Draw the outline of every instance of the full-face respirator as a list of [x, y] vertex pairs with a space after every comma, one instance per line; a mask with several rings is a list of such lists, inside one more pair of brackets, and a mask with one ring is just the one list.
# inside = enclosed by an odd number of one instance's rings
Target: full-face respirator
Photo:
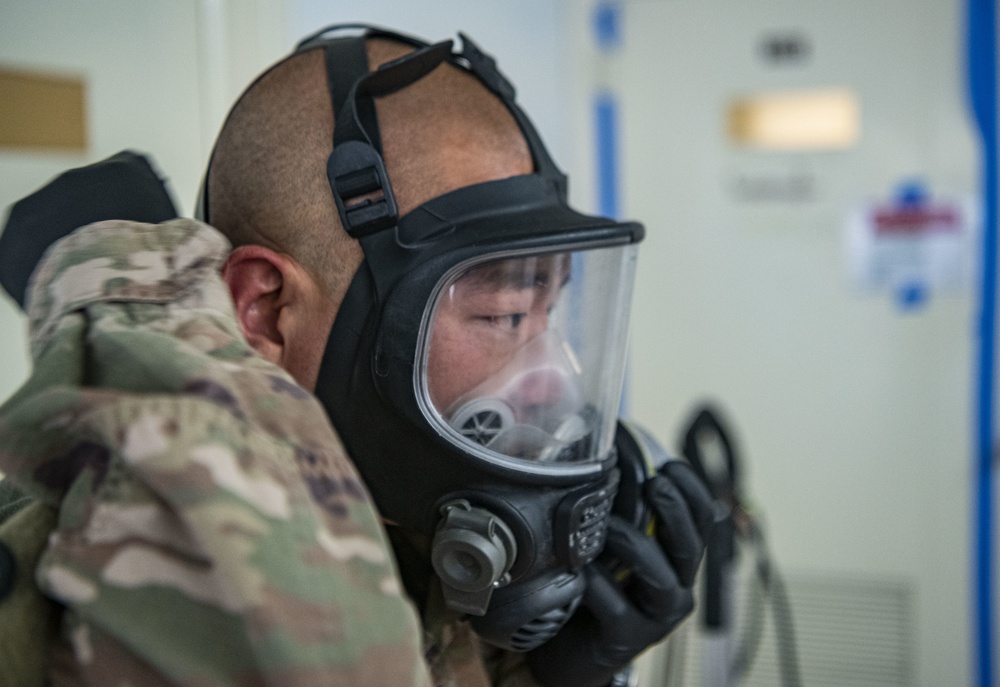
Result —
[[[459, 52], [449, 40], [434, 45], [375, 28], [351, 26], [327, 29], [303, 41], [296, 51], [325, 50], [335, 126], [327, 174], [344, 229], [360, 242], [365, 258], [347, 291], [329, 338], [315, 389], [397, 542], [403, 535], [438, 582], [446, 606], [465, 615], [484, 641], [525, 652], [550, 639], [574, 612], [584, 593], [582, 569], [603, 550], [608, 518], [619, 486], [615, 441], [637, 246], [644, 233], [642, 225], [580, 214], [567, 205], [565, 176], [555, 166], [529, 120], [514, 102], [514, 89], [488, 57], [463, 35]], [[506, 105], [521, 129], [534, 160], [535, 173], [467, 186], [430, 200], [400, 218], [382, 158], [375, 100], [415, 83], [444, 63], [472, 74]], [[371, 72], [367, 63], [365, 37], [389, 38], [412, 46], [414, 51]], [[419, 572], [401, 560], [407, 586]], [[343, 35], [343, 28], [365, 30], [363, 34]]]

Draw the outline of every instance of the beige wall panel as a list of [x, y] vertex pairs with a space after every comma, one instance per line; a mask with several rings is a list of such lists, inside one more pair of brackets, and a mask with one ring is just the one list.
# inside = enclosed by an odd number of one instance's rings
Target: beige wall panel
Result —
[[85, 150], [87, 145], [85, 106], [85, 84], [81, 77], [67, 77], [0, 67], [0, 148], [27, 148]]

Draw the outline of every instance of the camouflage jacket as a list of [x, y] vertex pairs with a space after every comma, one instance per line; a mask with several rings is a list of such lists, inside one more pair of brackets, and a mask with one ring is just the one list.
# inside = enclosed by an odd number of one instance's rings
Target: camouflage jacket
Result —
[[176, 220], [159, 226], [107, 221], [77, 231], [54, 246], [35, 272], [28, 308], [34, 371], [27, 383], [0, 409], [0, 470], [20, 489], [57, 511], [57, 522], [34, 572], [38, 588], [65, 608], [49, 654], [49, 679], [53, 685], [430, 685], [417, 615], [403, 592], [374, 506], [317, 401], [281, 370], [254, 354], [238, 331], [227, 291], [217, 272], [230, 247], [217, 231], [191, 220]]

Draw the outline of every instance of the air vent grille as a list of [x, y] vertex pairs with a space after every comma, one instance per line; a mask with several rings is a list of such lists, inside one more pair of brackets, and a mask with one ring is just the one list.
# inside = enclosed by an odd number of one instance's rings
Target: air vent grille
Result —
[[[916, 618], [914, 584], [904, 580], [796, 573], [786, 575], [785, 582], [792, 612], [801, 680], [803, 687], [911, 687], [916, 684], [915, 666]], [[719, 640], [706, 637], [698, 618], [691, 618], [671, 641], [674, 646], [661, 654], [661, 661], [671, 653], [684, 656], [683, 670], [677, 664], [657, 666], [653, 671], [668, 677], [664, 682], [672, 687], [704, 685], [709, 672], [717, 674], [716, 667], [706, 665], [704, 652], [718, 656]], [[769, 606], [765, 606], [763, 633], [751, 668], [740, 687], [781, 687], [782, 681], [774, 616]], [[737, 628], [742, 629], [752, 603], [749, 581], [744, 578], [738, 580], [735, 591]], [[730, 647], [731, 656], [737, 648]]]
[[[914, 683], [915, 614], [913, 610], [915, 595], [911, 585], [900, 581], [823, 577], [797, 575], [788, 577], [787, 586], [794, 620], [803, 685], [815, 687], [908, 687]], [[746, 687], [772, 687], [780, 684], [773, 618], [769, 618], [759, 656], [745, 683]]]

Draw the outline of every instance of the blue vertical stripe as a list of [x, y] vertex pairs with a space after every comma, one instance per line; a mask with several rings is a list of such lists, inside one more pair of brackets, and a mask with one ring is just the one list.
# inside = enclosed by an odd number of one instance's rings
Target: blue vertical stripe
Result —
[[[619, 214], [618, 143], [617, 139], [618, 115], [618, 106], [614, 96], [609, 90], [599, 90], [594, 99], [594, 115], [597, 157], [598, 214], [617, 220]], [[626, 368], [619, 408], [619, 416], [628, 416], [629, 374]]]
[[975, 440], [976, 462], [974, 503], [975, 561], [974, 599], [976, 682], [980, 687], [993, 687], [993, 491], [992, 448], [993, 443], [997, 272], [997, 121], [996, 11], [995, 0], [968, 0], [967, 29], [968, 33], [967, 60], [970, 96], [974, 115], [980, 131], [982, 146], [982, 191], [983, 217], [979, 336], [979, 346], [976, 376], [977, 383]]
[[619, 210], [618, 183], [618, 152], [617, 148], [618, 106], [613, 94], [606, 90], [597, 92], [594, 101], [594, 105], [597, 151], [598, 212], [604, 216], [617, 219]]
[[595, 42], [600, 50], [607, 52], [617, 49], [621, 45], [622, 39], [621, 20], [622, 22], [621, 4], [620, 0], [602, 0], [595, 5], [592, 16]]
[[[618, 220], [620, 207], [619, 196], [618, 135], [618, 103], [608, 84], [602, 84], [596, 91], [593, 102], [593, 106], [596, 146], [598, 214]], [[597, 0], [592, 11], [592, 26], [595, 45], [600, 55], [605, 59], [623, 47], [622, 4], [620, 0]], [[628, 360], [627, 359], [618, 416], [627, 416], [629, 389]]]

